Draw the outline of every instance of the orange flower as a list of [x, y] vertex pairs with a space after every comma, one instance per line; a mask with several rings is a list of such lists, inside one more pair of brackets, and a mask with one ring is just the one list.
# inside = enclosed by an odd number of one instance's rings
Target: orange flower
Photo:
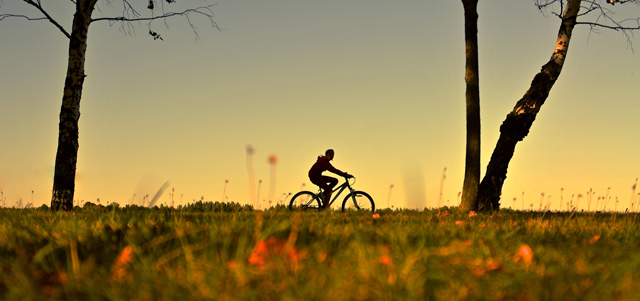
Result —
[[383, 246], [379, 246], [378, 249], [381, 254], [381, 255], [377, 261], [384, 265], [389, 266], [392, 264], [392, 259], [389, 255], [389, 246], [385, 246], [387, 245]]
[[317, 260], [322, 263], [323, 262], [325, 261], [327, 257], [327, 253], [325, 251], [321, 251], [317, 256]]
[[475, 276], [479, 277], [483, 276], [488, 272], [497, 270], [501, 269], [502, 265], [501, 263], [496, 260], [492, 258], [491, 258], [485, 262], [481, 260], [476, 261], [477, 268], [476, 268], [471, 272], [473, 272]]
[[438, 253], [442, 256], [447, 256], [453, 254], [458, 254], [467, 253], [469, 248], [473, 245], [473, 242], [469, 240], [465, 241], [456, 240], [452, 241], [450, 245], [446, 246], [440, 247]]
[[486, 264], [486, 266], [485, 266], [487, 270], [497, 270], [501, 268], [502, 266], [502, 264], [496, 260], [494, 259], [489, 259], [489, 260]]
[[235, 260], [231, 260], [227, 262], [227, 268], [231, 270], [233, 270], [237, 268], [237, 266], [238, 266], [236, 261]]
[[287, 254], [282, 254], [285, 248], [286, 240], [273, 237], [270, 237], [266, 239], [259, 241], [254, 248], [249, 258], [249, 264], [252, 265], [257, 266], [262, 269], [263, 269], [268, 262], [273, 261], [273, 255], [280, 255], [296, 264], [299, 256], [297, 251], [293, 245]]
[[599, 240], [601, 236], [600, 235], [596, 235], [594, 236], [589, 240], [589, 244], [591, 245], [595, 243]]
[[383, 255], [379, 258], [379, 262], [385, 265], [390, 265], [392, 262], [392, 258], [387, 255]]
[[131, 262], [132, 258], [133, 248], [129, 245], [123, 249], [117, 259], [114, 263], [112, 267], [112, 279], [119, 282], [123, 281], [127, 278], [128, 274], [126, 269], [128, 264]]
[[477, 213], [474, 211], [470, 211], [468, 217], [471, 218], [477, 216]]
[[518, 251], [514, 257], [514, 261], [517, 262], [521, 260], [528, 266], [532, 261], [534, 254], [531, 248], [526, 244], [525, 244], [520, 247]]
[[377, 214], [373, 214], [372, 216], [375, 220], [376, 219], [380, 218], [380, 215], [376, 213]]
[[457, 220], [455, 223], [455, 224], [461, 226], [459, 225], [463, 225], [463, 221]]

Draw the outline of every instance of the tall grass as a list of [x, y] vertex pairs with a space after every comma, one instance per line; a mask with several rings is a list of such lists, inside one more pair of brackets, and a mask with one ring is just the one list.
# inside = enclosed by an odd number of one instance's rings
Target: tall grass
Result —
[[45, 207], [38, 209], [0, 209], [0, 299], [16, 300], [21, 299], [120, 299], [124, 300], [227, 299], [359, 299], [440, 299], [635, 299], [640, 285], [640, 256], [635, 252], [640, 246], [640, 228], [635, 214], [562, 212], [524, 212], [505, 210], [492, 214], [467, 214], [452, 208], [420, 211], [408, 210], [382, 210], [375, 214], [351, 212], [291, 212], [280, 206], [264, 211], [254, 211], [251, 207], [234, 204], [200, 202], [180, 210], [164, 207], [151, 209], [133, 206], [123, 208], [91, 206], [65, 213], [52, 213]]

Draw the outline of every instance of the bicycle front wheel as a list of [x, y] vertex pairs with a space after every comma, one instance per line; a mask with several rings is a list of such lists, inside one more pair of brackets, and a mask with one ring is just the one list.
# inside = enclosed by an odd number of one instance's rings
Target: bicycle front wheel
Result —
[[298, 210], [320, 210], [322, 204], [320, 200], [316, 194], [309, 191], [301, 191], [292, 197], [289, 205], [289, 209], [293, 211]]
[[342, 207], [343, 211], [351, 210], [362, 211], [366, 211], [375, 212], [375, 205], [373, 200], [371, 196], [365, 192], [361, 191], [356, 191], [351, 193], [344, 199]]

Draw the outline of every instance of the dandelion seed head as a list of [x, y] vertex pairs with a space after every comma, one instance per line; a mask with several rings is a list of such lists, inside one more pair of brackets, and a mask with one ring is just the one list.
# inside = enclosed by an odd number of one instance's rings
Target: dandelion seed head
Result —
[[276, 165], [278, 161], [278, 156], [276, 154], [273, 154], [269, 155], [269, 156], [267, 160], [270, 165]]
[[247, 155], [253, 155], [255, 152], [255, 150], [251, 145], [247, 145], [246, 147], [246, 151]]

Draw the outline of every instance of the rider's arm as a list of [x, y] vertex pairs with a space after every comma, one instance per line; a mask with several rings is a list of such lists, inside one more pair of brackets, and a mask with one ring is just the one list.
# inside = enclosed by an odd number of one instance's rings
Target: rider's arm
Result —
[[327, 161], [327, 170], [336, 174], [344, 177], [348, 175], [346, 172], [343, 172], [339, 170], [332, 166], [330, 162]]

